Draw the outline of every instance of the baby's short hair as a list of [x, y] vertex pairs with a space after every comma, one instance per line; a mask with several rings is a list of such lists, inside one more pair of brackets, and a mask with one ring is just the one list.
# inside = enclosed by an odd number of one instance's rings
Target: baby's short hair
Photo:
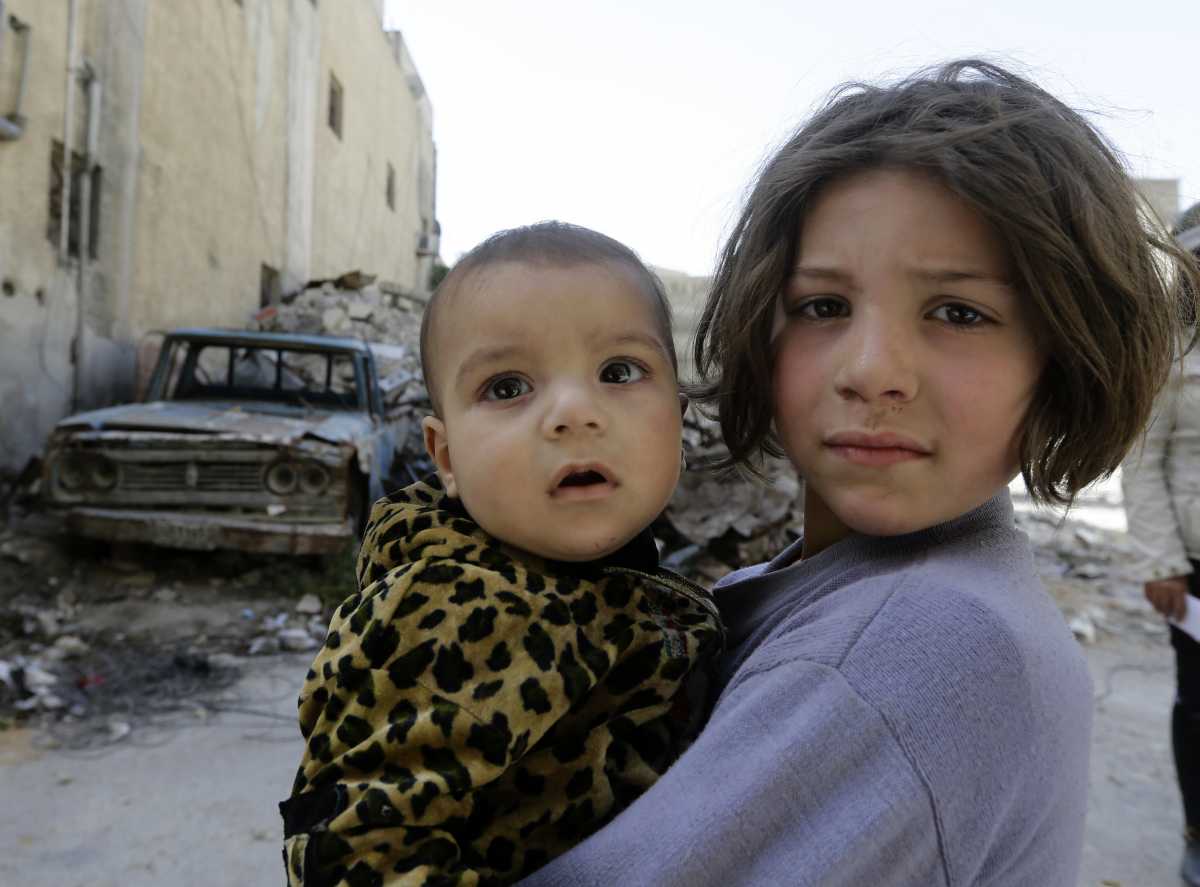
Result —
[[440, 404], [430, 352], [436, 318], [469, 276], [483, 268], [503, 263], [516, 263], [555, 268], [564, 268], [592, 264], [610, 264], [626, 268], [645, 291], [674, 371], [678, 372], [677, 356], [673, 344], [671, 307], [661, 280], [631, 249], [613, 238], [588, 228], [558, 221], [544, 221], [534, 224], [500, 231], [492, 235], [461, 257], [435, 290], [424, 311], [420, 339], [422, 371], [434, 412], [440, 415]]
[[723, 464], [755, 469], [762, 455], [783, 455], [772, 429], [772, 350], [769, 346], [775, 305], [794, 257], [802, 220], [821, 188], [837, 178], [872, 168], [910, 169], [930, 175], [972, 206], [993, 227], [1011, 259], [1015, 288], [1030, 301], [1036, 332], [1049, 357], [1022, 428], [1019, 448], [1022, 475], [1035, 499], [1068, 503], [1081, 488], [1113, 471], [1142, 431], [1181, 344], [1188, 289], [1197, 272], [1191, 258], [1160, 229], [1142, 218], [1139, 199], [1116, 151], [1085, 118], [1031, 82], [994, 64], [961, 59], [918, 73], [892, 85], [846, 84], [767, 161], [725, 246], [697, 332], [694, 357], [701, 381], [692, 394], [715, 407], [731, 454]]

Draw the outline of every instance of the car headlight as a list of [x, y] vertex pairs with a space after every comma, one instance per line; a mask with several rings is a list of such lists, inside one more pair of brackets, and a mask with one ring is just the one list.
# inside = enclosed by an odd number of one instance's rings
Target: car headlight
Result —
[[299, 474], [299, 486], [304, 493], [311, 495], [321, 493], [328, 487], [330, 480], [329, 472], [320, 464], [310, 462], [303, 465]]
[[111, 460], [101, 455], [92, 460], [88, 468], [88, 475], [89, 485], [100, 490], [109, 490], [116, 486], [118, 479], [118, 466]]
[[280, 461], [273, 464], [268, 470], [265, 477], [266, 486], [273, 493], [280, 495], [288, 495], [295, 491], [299, 482], [299, 473], [293, 463]]
[[57, 467], [57, 475], [59, 484], [65, 489], [71, 491], [80, 490], [87, 480], [87, 467], [80, 456], [69, 454], [63, 456], [59, 461]]

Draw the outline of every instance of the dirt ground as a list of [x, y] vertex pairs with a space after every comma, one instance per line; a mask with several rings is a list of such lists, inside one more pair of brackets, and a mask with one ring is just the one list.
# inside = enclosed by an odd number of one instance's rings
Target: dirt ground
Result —
[[[137, 887], [280, 884], [280, 834], [275, 803], [286, 795], [302, 747], [294, 721], [295, 698], [311, 652], [246, 656], [249, 642], [286, 618], [304, 623], [292, 610], [301, 595], [315, 591], [334, 598], [340, 590], [327, 587], [337, 569], [224, 557], [166, 557], [152, 553], [134, 566], [87, 547], [62, 551], [58, 543], [30, 542], [25, 561], [0, 539], [0, 608], [6, 615], [10, 652], [20, 629], [11, 619], [13, 601], [69, 602], [70, 624], [57, 627], [90, 639], [91, 649], [75, 663], [76, 686], [87, 688], [95, 673], [109, 682], [92, 690], [75, 721], [58, 715], [0, 721], [0, 883], [37, 887]], [[1088, 822], [1080, 887], [1176, 887], [1182, 825], [1167, 737], [1174, 668], [1165, 632], [1132, 588], [1072, 579], [1052, 584], [1068, 620], [1086, 613], [1097, 635], [1085, 648], [1095, 684], [1096, 707]], [[143, 687], [141, 697], [100, 705], [103, 687]]]

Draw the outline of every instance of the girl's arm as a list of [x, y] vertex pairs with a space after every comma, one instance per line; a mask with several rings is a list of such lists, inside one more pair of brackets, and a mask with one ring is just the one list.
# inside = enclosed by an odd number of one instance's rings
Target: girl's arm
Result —
[[854, 692], [836, 670], [814, 663], [790, 661], [741, 681], [725, 695], [698, 740], [656, 785], [600, 832], [520, 883], [529, 887], [548, 885], [675, 885], [701, 887], [736, 884], [847, 887], [876, 884], [934, 887], [948, 884], [942, 860], [938, 825], [928, 791], [881, 715]]

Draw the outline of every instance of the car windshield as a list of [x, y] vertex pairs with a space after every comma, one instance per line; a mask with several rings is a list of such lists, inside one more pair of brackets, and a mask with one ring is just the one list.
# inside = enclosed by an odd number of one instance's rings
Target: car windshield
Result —
[[168, 400], [224, 399], [261, 400], [307, 407], [358, 409], [360, 404], [360, 388], [354, 357], [347, 353], [291, 350], [279, 347], [220, 344], [169, 339], [161, 366], [166, 372], [160, 396]]

